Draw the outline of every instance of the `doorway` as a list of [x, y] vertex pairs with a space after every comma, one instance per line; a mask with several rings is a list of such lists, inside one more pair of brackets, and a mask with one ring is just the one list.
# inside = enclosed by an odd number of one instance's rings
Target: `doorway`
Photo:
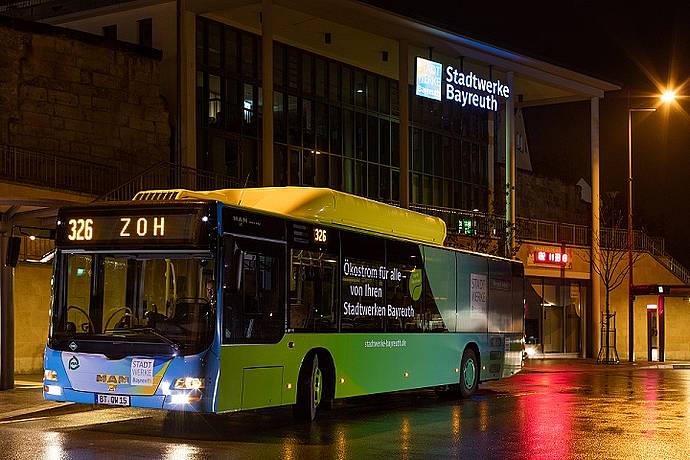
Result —
[[564, 321], [564, 310], [562, 306], [544, 306], [543, 313], [543, 317], [544, 325], [543, 330], [544, 332], [543, 345], [545, 353], [563, 353]]
[[657, 305], [647, 305], [647, 351], [648, 361], [659, 361], [659, 357], [658, 314]]

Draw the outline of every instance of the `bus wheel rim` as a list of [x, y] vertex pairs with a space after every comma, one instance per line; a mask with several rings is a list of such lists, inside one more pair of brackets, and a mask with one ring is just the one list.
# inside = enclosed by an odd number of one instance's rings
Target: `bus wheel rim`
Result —
[[466, 362], [463, 374], [464, 378], [464, 382], [465, 388], [470, 389], [474, 386], [474, 383], [476, 371], [475, 363], [471, 358]]
[[321, 369], [317, 367], [314, 371], [313, 380], [313, 397], [314, 407], [318, 406], [321, 400], [322, 392], [322, 374]]

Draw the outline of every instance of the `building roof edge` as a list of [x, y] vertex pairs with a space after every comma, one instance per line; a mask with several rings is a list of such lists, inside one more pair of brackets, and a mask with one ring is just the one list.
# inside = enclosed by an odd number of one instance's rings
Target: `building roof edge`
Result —
[[162, 51], [160, 50], [117, 40], [110, 40], [98, 35], [76, 30], [65, 28], [44, 23], [29, 21], [4, 15], [0, 15], [0, 27], [5, 27], [22, 32], [39, 34], [66, 38], [92, 45], [105, 47], [117, 50], [136, 54], [156, 60], [162, 60]]
[[523, 65], [538, 71], [577, 82], [603, 92], [620, 90], [621, 86], [615, 83], [539, 59], [503, 48], [447, 29], [441, 26], [430, 23], [367, 3], [362, 0], [350, 0], [353, 4], [376, 13], [394, 17], [421, 32], [446, 40], [451, 41], [462, 46], [474, 49], [480, 52]]

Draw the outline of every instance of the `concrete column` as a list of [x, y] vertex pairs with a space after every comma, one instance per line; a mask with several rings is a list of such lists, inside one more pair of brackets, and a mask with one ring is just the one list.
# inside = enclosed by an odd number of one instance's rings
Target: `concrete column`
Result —
[[405, 208], [408, 208], [410, 203], [410, 176], [409, 124], [409, 55], [408, 42], [405, 40], [399, 40], [399, 76], [400, 122], [399, 136], [400, 160], [400, 205]]
[[494, 184], [495, 176], [495, 163], [494, 165], [495, 153], [495, 115], [493, 112], [488, 112], [488, 134], [487, 163], [488, 197], [488, 207], [487, 212], [492, 215], [494, 212], [495, 182]]
[[5, 265], [7, 253], [7, 247], [9, 239], [9, 232], [3, 230], [0, 234], [0, 391], [14, 388], [14, 317], [13, 294], [13, 268]]
[[[515, 126], [514, 101], [512, 96], [506, 99], [505, 108], [505, 166], [505, 190], [506, 202], [505, 217], [507, 226], [507, 230], [505, 246], [505, 257], [511, 257], [515, 241], [515, 223], [516, 219], [515, 200], [515, 180], [516, 176], [515, 172], [516, 164], [515, 135], [514, 124]], [[508, 87], [513, 91], [513, 72], [508, 72], [506, 76]]]
[[[599, 146], [599, 100], [596, 96], [591, 99], [591, 162], [592, 204], [591, 209], [592, 217], [591, 238], [592, 242], [591, 249], [591, 264], [599, 263], [600, 254], [600, 250], [599, 246], [600, 242], [600, 197], [599, 164], [600, 155]], [[593, 357], [597, 357], [601, 344], [600, 342], [601, 280], [591, 265], [590, 267], [591, 295], [591, 321], [592, 349]]]
[[262, 184], [265, 186], [274, 186], [273, 129], [273, 37], [274, 31], [273, 0], [262, 0], [262, 77], [263, 99], [262, 128], [263, 133], [262, 150]]
[[179, 60], [180, 92], [179, 96], [180, 100], [179, 106], [180, 110], [178, 124], [180, 131], [180, 160], [182, 165], [193, 168], [197, 168], [197, 158], [196, 85], [196, 15], [186, 9], [189, 0], [179, 0], [179, 32], [180, 36], [179, 50], [180, 56]]

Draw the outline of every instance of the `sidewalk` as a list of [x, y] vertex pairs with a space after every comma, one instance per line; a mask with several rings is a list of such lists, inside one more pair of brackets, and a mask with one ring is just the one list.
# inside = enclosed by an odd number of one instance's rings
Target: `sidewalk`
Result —
[[548, 372], [576, 372], [614, 370], [632, 370], [655, 369], [690, 369], [690, 362], [682, 361], [651, 362], [645, 361], [636, 361], [632, 363], [627, 361], [622, 360], [617, 364], [597, 364], [595, 359], [589, 358], [580, 358], [576, 359], [530, 359], [526, 360], [523, 368], [523, 372], [543, 373]]
[[11, 390], [0, 391], [0, 422], [32, 415], [39, 416], [45, 412], [70, 406], [74, 403], [64, 403], [44, 400], [42, 394], [42, 375], [17, 375], [15, 379], [15, 388]]

